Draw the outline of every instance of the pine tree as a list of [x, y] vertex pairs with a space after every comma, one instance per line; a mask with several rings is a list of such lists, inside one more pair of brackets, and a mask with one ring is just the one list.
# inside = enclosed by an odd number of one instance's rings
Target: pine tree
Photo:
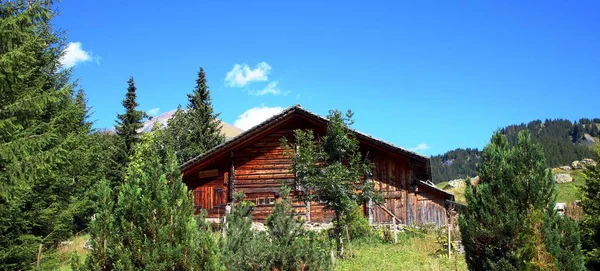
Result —
[[252, 222], [251, 218], [255, 203], [243, 200], [245, 194], [237, 192], [234, 196], [234, 203], [230, 214], [227, 215], [226, 236], [223, 240], [223, 260], [226, 270], [236, 271], [255, 270], [269, 270], [270, 263], [269, 258], [270, 248], [269, 250], [267, 235], [263, 232], [254, 232], [252, 228]]
[[89, 270], [113, 270], [114, 268], [113, 264], [111, 261], [113, 250], [112, 246], [116, 243], [115, 228], [114, 205], [114, 200], [109, 182], [105, 181], [101, 181], [97, 189], [97, 193], [99, 201], [98, 208], [98, 212], [94, 215], [94, 219], [90, 225], [89, 229], [90, 235], [90, 245], [94, 250], [86, 260], [86, 264]]
[[590, 123], [589, 125], [591, 126], [590, 131], [591, 129], [590, 134], [592, 136], [600, 136], [600, 130], [598, 128], [598, 124], [594, 123]]
[[[530, 134], [526, 131], [521, 131], [515, 147], [510, 147], [506, 136], [499, 134], [494, 135], [489, 145], [482, 152], [482, 166], [479, 170], [480, 182], [474, 187], [467, 181], [466, 197], [468, 208], [459, 219], [461, 234], [465, 248], [467, 264], [471, 270], [583, 270], [582, 259], [577, 231], [571, 233], [564, 230], [573, 228], [574, 223], [567, 218], [560, 218], [554, 210], [555, 198], [555, 190], [553, 178], [550, 170], [546, 168], [543, 154], [539, 146], [532, 142]], [[565, 261], [567, 254], [571, 259]]]
[[101, 253], [90, 255], [88, 259], [88, 269], [93, 270], [103, 265], [106, 270], [195, 270], [202, 269], [211, 270], [220, 269], [216, 241], [208, 230], [208, 225], [203, 223], [203, 217], [195, 217], [190, 193], [183, 182], [173, 153], [158, 143], [157, 131], [143, 136], [135, 151], [127, 170], [126, 180], [120, 190], [114, 209], [105, 199], [110, 197], [104, 184], [100, 191], [101, 202], [97, 217], [91, 227], [91, 234], [94, 239], [93, 243]]
[[586, 265], [589, 270], [600, 270], [600, 164], [596, 166], [588, 168], [585, 173], [586, 179], [585, 177], [586, 182], [582, 189], [583, 195], [583, 199], [581, 205], [584, 211], [584, 218], [580, 225], [582, 234], [582, 247], [585, 252]]
[[294, 130], [295, 140], [295, 147], [284, 139], [281, 141], [292, 154], [292, 169], [296, 176], [296, 185], [302, 188], [302, 192], [311, 190], [315, 193], [304, 193], [300, 196], [306, 200], [323, 202], [325, 209], [332, 210], [336, 216], [334, 226], [336, 234], [336, 244], [339, 258], [343, 256], [342, 230], [344, 226], [342, 219], [346, 214], [351, 214], [357, 203], [374, 196], [372, 183], [360, 182], [361, 178], [370, 174], [372, 165], [364, 160], [359, 150], [358, 142], [347, 127], [353, 124], [352, 111], [347, 111], [345, 118], [340, 111], [333, 110], [328, 114], [329, 124], [325, 135], [319, 142], [311, 130], [306, 131]]
[[211, 101], [209, 88], [206, 79], [206, 75], [203, 68], [200, 68], [196, 82], [196, 86], [192, 93], [187, 95], [188, 99], [188, 103], [185, 111], [179, 107], [173, 117], [169, 120], [165, 135], [167, 141], [176, 151], [179, 165], [191, 159], [220, 144], [224, 141], [224, 136], [221, 131], [220, 122], [218, 119], [219, 114], [214, 112]]
[[289, 187], [282, 187], [280, 194], [282, 199], [275, 203], [273, 212], [268, 217], [265, 224], [267, 227], [268, 237], [270, 241], [270, 247], [268, 257], [268, 262], [272, 265], [270, 269], [297, 271], [307, 270], [329, 270], [331, 265], [327, 247], [315, 237], [313, 233], [306, 231], [303, 227], [303, 223], [294, 209]]
[[64, 33], [53, 31], [51, 21], [55, 16], [50, 1], [5, 1], [0, 3], [0, 67], [2, 73], [0, 77], [0, 246], [0, 270], [28, 269], [35, 261], [40, 244], [45, 259], [41, 263], [41, 269], [50, 269], [52, 251], [59, 242], [71, 236], [73, 232], [84, 228], [87, 223], [87, 215], [93, 207], [85, 191], [93, 184], [89, 182], [97, 172], [91, 170], [96, 158], [89, 148], [91, 127], [88, 117], [88, 110], [83, 92], [75, 92], [75, 84], [71, 83], [71, 70], [61, 68], [60, 60], [64, 52]]

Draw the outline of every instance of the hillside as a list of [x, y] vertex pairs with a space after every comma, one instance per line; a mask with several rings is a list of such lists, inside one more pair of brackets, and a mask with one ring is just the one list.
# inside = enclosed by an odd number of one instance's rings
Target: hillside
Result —
[[[578, 121], [574, 122], [565, 119], [545, 120], [546, 121], [536, 120], [532, 121], [527, 124], [511, 125], [503, 128], [498, 131], [507, 135], [508, 139], [511, 144], [516, 144], [518, 132], [526, 129], [530, 131], [534, 141], [541, 145], [546, 157], [547, 166], [552, 168], [564, 165], [568, 165], [573, 161], [588, 158], [597, 159], [592, 147], [600, 142], [599, 136], [600, 118], [596, 118], [592, 120], [583, 118]], [[459, 148], [440, 155], [432, 156], [431, 163], [433, 182], [436, 183], [476, 175], [476, 169], [481, 157], [481, 150], [467, 148], [465, 149]]]
[[[568, 174], [572, 178], [572, 182], [556, 183], [556, 196], [557, 194], [556, 202], [563, 203], [570, 203], [581, 199], [581, 194], [579, 190], [585, 183], [585, 177], [582, 169], [577, 169], [567, 170], [559, 168], [553, 168], [552, 171], [555, 176], [558, 174]], [[455, 195], [455, 201], [466, 204], [465, 195], [465, 187], [464, 182], [460, 185], [451, 186], [447, 181], [436, 183], [437, 187]]]

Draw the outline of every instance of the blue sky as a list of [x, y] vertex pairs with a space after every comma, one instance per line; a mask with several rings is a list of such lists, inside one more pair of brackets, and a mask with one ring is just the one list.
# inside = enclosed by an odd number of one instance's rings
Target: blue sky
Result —
[[192, 91], [199, 66], [205, 68], [215, 108], [226, 122], [247, 128], [283, 108], [297, 104], [325, 116], [330, 108], [355, 111], [355, 129], [426, 155], [434, 155], [459, 147], [483, 147], [495, 130], [506, 125], [530, 121], [534, 119], [600, 117], [597, 105], [600, 99], [600, 3], [592, 1], [236, 1], [221, 0], [181, 1], [171, 4], [164, 1], [86, 1], [64, 0], [56, 5], [61, 14], [54, 20], [55, 26], [68, 32], [69, 49], [64, 61], [66, 66], [73, 66], [75, 76], [87, 94], [97, 128], [113, 126], [127, 87], [126, 81], [131, 74], [135, 77], [140, 108], [160, 114], [186, 103], [186, 94]]

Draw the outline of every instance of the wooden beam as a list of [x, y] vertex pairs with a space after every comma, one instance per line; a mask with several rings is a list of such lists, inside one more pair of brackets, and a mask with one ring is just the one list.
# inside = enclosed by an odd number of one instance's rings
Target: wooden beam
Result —
[[383, 210], [391, 216], [393, 220], [394, 219], [396, 220], [400, 223], [402, 223], [402, 221], [397, 217], [396, 217], [394, 213], [389, 210], [381, 204], [377, 203], [378, 206], [382, 208], [382, 210]]
[[214, 177], [218, 176], [218, 169], [211, 169], [213, 170], [208, 170], [200, 171], [198, 174], [198, 176], [200, 179], [205, 178]]
[[234, 197], [235, 189], [235, 167], [234, 163], [235, 161], [234, 152], [230, 150], [230, 158], [231, 162], [229, 171], [228, 190], [228, 202], [229, 202], [233, 201]]

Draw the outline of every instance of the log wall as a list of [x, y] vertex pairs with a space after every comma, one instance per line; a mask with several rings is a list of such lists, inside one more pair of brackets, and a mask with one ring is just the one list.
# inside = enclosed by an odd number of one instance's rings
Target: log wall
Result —
[[[256, 203], [252, 219], [263, 222], [273, 210], [273, 204], [278, 197], [281, 186], [286, 185], [294, 189], [294, 175], [291, 169], [292, 161], [280, 142], [282, 137], [287, 138], [288, 142], [293, 142], [293, 129], [308, 127], [301, 120], [285, 124], [252, 142], [237, 149], [232, 149], [233, 154], [221, 157], [202, 170], [219, 170], [219, 176], [206, 179], [198, 179], [196, 174], [189, 175], [185, 181], [194, 192], [195, 198], [195, 205], [208, 211], [209, 217], [223, 217], [228, 199], [228, 187], [232, 188], [234, 192], [244, 192], [246, 200]], [[415, 180], [425, 180], [428, 175], [426, 163], [412, 160], [405, 156], [361, 143], [361, 150], [374, 165], [373, 175], [370, 180], [375, 183], [375, 189], [379, 191], [383, 197], [382, 207], [375, 205], [372, 212], [374, 223], [392, 223], [390, 212], [405, 224], [424, 224], [433, 223], [439, 226], [445, 223], [445, 205], [446, 196], [438, 191], [418, 190]], [[312, 222], [330, 222], [334, 217], [332, 211], [324, 212], [322, 204], [315, 202], [308, 203], [297, 201], [293, 204], [297, 211], [303, 218]], [[234, 182], [229, 185], [229, 174], [232, 164], [234, 169]], [[324, 127], [314, 128], [316, 134], [324, 132]], [[363, 210], [368, 211], [363, 204]]]

